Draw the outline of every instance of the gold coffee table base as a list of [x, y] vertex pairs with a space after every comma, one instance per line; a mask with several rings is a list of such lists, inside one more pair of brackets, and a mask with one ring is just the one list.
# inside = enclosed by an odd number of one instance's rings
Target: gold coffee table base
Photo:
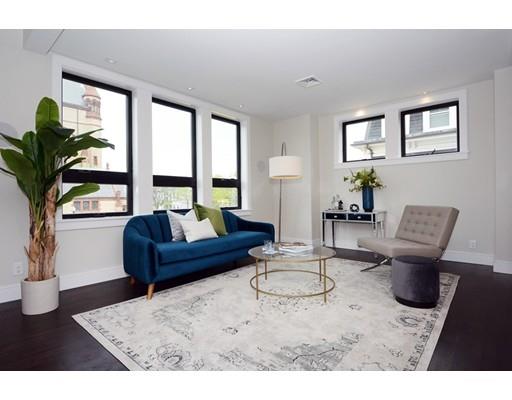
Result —
[[[295, 298], [320, 296], [323, 295], [325, 303], [327, 300], [327, 293], [331, 292], [335, 287], [335, 281], [330, 277], [326, 275], [312, 271], [307, 270], [295, 269], [274, 269], [276, 270], [265, 271], [257, 274], [252, 277], [250, 281], [250, 286], [255, 290], [257, 294], [257, 299], [259, 293], [261, 293], [272, 296], [290, 298]], [[271, 292], [260, 289], [257, 282], [258, 288], [252, 283], [259, 277], [263, 277], [267, 278], [267, 274], [278, 273], [279, 272], [295, 272], [312, 274], [320, 277], [321, 282], [324, 278], [324, 290], [319, 292], [309, 293], [297, 295], [290, 295], [278, 293]], [[327, 281], [329, 281], [332, 285], [327, 288]]]
[[[256, 299], [259, 299], [259, 293], [267, 294], [271, 296], [292, 298], [303, 297], [324, 296], [324, 302], [327, 302], [327, 294], [335, 288], [335, 281], [327, 275], [327, 267], [326, 263], [327, 259], [333, 258], [337, 253], [332, 249], [321, 246], [314, 247], [311, 251], [305, 254], [300, 254], [293, 256], [283, 254], [278, 252], [272, 254], [268, 254], [263, 251], [263, 246], [259, 246], [250, 249], [248, 253], [255, 259], [255, 274], [250, 280], [250, 285], [256, 292]], [[323, 283], [323, 291], [298, 295], [289, 295], [265, 291], [259, 289], [259, 277], [264, 276], [266, 281], [268, 274], [278, 272], [295, 272], [313, 274], [319, 277], [320, 283]], [[274, 269], [268, 272], [268, 262], [273, 263], [284, 263], [288, 264], [301, 263], [318, 263], [318, 273], [310, 270], [296, 269]], [[259, 273], [259, 264], [262, 260], [264, 264], [264, 272]], [[332, 286], [328, 287], [327, 284], [328, 280]]]

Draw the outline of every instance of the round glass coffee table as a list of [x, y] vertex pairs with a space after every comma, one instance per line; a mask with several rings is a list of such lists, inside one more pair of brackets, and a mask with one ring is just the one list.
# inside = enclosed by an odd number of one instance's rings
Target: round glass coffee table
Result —
[[[326, 266], [326, 261], [336, 255], [335, 250], [325, 247], [314, 247], [312, 251], [306, 254], [298, 255], [293, 255], [283, 254], [278, 252], [274, 254], [267, 254], [263, 252], [263, 246], [258, 246], [249, 250], [249, 255], [255, 258], [256, 272], [254, 276], [250, 279], [250, 285], [256, 292], [256, 299], [259, 299], [259, 294], [261, 293], [273, 296], [293, 298], [296, 297], [310, 297], [323, 295], [325, 303], [327, 300], [327, 294], [335, 288], [335, 281], [327, 275]], [[265, 281], [270, 273], [292, 272], [317, 275], [323, 284], [323, 290], [311, 293], [301, 294], [285, 294], [266, 291], [259, 288], [259, 278], [264, 277]], [[276, 269], [268, 270], [268, 263], [289, 263], [293, 264], [308, 263], [312, 262], [318, 263], [319, 272], [302, 269]], [[264, 261], [264, 271], [259, 273], [259, 262]]]

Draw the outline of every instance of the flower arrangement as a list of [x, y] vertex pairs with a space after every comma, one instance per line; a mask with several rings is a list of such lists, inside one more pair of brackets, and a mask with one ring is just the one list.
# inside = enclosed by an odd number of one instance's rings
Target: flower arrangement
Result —
[[358, 192], [363, 190], [363, 188], [368, 187], [376, 189], [381, 189], [385, 187], [380, 179], [377, 175], [373, 166], [371, 169], [363, 169], [355, 173], [350, 170], [351, 176], [344, 176], [344, 182], [349, 181], [353, 186], [348, 190], [351, 192]]

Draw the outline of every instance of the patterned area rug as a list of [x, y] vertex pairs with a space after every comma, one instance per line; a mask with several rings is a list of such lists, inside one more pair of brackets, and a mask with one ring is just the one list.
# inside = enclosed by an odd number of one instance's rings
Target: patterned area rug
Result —
[[[441, 273], [441, 298], [436, 309], [415, 309], [401, 305], [394, 300], [391, 290], [390, 266], [384, 266], [363, 274], [359, 271], [369, 264], [341, 259], [330, 259], [328, 263], [327, 273], [336, 281], [336, 287], [330, 292], [326, 304], [321, 296], [305, 298], [285, 298], [263, 295], [257, 300], [248, 280], [255, 274], [253, 265], [157, 293], [150, 302], [143, 297], [76, 315], [74, 319], [130, 370], [427, 370], [458, 282], [459, 276]], [[268, 280], [260, 279], [260, 288], [269, 291], [287, 290], [288, 294], [315, 291], [321, 288], [317, 275], [286, 272], [268, 274]], [[305, 266], [313, 271], [318, 271], [316, 263]], [[279, 264], [279, 268], [296, 266]]]

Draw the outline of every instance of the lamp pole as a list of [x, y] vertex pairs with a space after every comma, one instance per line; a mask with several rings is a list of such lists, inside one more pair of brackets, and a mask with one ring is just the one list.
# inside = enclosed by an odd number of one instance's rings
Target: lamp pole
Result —
[[299, 179], [302, 174], [301, 158], [296, 156], [286, 156], [286, 143], [282, 141], [280, 156], [272, 157], [269, 160], [269, 176], [270, 178], [279, 180], [279, 203], [278, 226], [277, 239], [280, 244], [282, 240], [282, 223], [283, 201], [282, 197], [283, 191], [283, 179]]
[[[278, 243], [281, 243], [281, 232], [282, 212], [282, 183], [283, 179], [279, 179], [279, 209], [278, 230]], [[286, 154], [286, 143], [282, 141], [281, 152], [281, 156], [285, 156]]]

